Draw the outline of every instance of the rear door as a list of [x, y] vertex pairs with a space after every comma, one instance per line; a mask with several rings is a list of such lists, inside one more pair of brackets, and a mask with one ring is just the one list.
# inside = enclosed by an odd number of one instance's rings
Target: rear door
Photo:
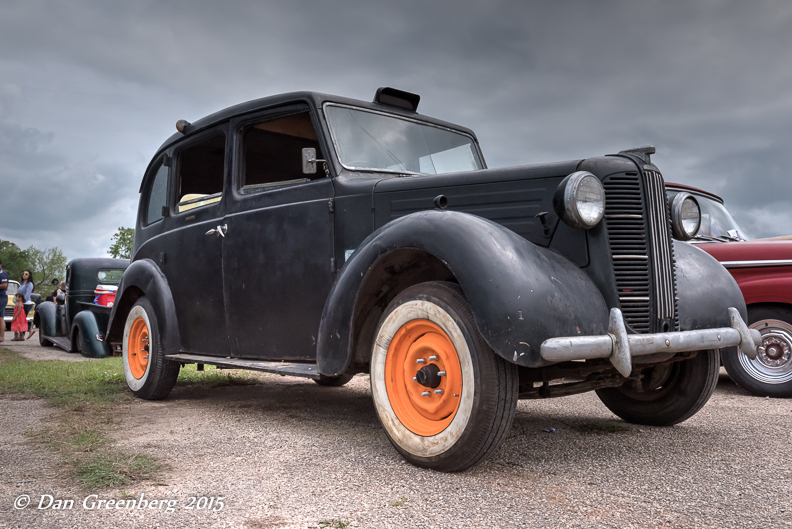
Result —
[[181, 145], [175, 150], [172, 163], [174, 176], [171, 186], [170, 215], [162, 219], [164, 226], [155, 248], [147, 249], [166, 276], [173, 296], [182, 344], [182, 351], [217, 356], [229, 356], [228, 333], [226, 325], [222, 265], [223, 237], [222, 231], [226, 177], [229, 172], [227, 138], [227, 124], [204, 132], [188, 143]]

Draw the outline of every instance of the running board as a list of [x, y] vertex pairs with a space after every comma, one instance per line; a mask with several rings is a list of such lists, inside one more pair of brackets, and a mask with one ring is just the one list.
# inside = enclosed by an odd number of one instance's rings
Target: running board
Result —
[[319, 379], [319, 374], [317, 370], [317, 365], [312, 363], [296, 363], [226, 358], [182, 353], [173, 355], [165, 355], [167, 359], [183, 363], [198, 363], [225, 367], [260, 371], [277, 374], [284, 376], [291, 376], [315, 379]]
[[[44, 335], [43, 338], [53, 343], [53, 344], [67, 352], [71, 352], [71, 340], [67, 337], [52, 337]], [[41, 330], [38, 331], [41, 332]]]

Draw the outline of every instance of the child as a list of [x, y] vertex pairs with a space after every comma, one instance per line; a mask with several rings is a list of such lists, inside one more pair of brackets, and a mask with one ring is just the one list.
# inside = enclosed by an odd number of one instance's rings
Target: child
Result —
[[14, 337], [11, 341], [24, 341], [24, 333], [29, 329], [25, 312], [24, 301], [25, 303], [24, 295], [17, 293], [14, 298], [15, 304], [14, 315], [11, 324], [11, 331], [14, 332]]

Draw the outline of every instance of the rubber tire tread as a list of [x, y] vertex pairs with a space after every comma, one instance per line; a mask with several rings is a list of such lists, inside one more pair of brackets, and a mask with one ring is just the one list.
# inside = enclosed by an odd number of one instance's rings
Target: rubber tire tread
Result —
[[[679, 363], [679, 368], [688, 372], [680, 375], [671, 391], [658, 401], [650, 402], [636, 400], [623, 393], [620, 388], [608, 388], [596, 390], [598, 396], [605, 406], [615, 414], [630, 423], [657, 426], [670, 426], [683, 422], [699, 411], [707, 402], [713, 394], [719, 378], [720, 358], [718, 349], [701, 351], [693, 358]], [[685, 376], [694, 383], [694, 387], [680, 388], [680, 378], [685, 380]], [[660, 410], [654, 409], [660, 401]]]
[[151, 326], [149, 330], [150, 342], [156, 342], [156, 354], [147, 379], [142, 388], [137, 391], [131, 391], [138, 397], [147, 400], [161, 400], [167, 397], [177, 381], [180, 369], [180, 363], [165, 359], [159, 335], [158, 321], [152, 305], [145, 297], [140, 297], [133, 307], [139, 305], [146, 311]]
[[[757, 396], [784, 398], [792, 397], [792, 381], [779, 384], [768, 384], [755, 379], [745, 371], [739, 361], [739, 353], [736, 347], [723, 350], [722, 355], [723, 365], [733, 382], [745, 390]], [[792, 325], [792, 309], [782, 306], [749, 306], [747, 325], [751, 325], [759, 321], [772, 319], [783, 321]]]
[[[416, 299], [415, 294], [434, 296], [441, 300], [456, 312], [457, 319], [468, 323], [463, 329], [463, 333], [468, 335], [476, 351], [471, 354], [478, 366], [476, 375], [481, 377], [476, 391], [492, 389], [496, 392], [495, 407], [492, 411], [485, 405], [472, 413], [469, 423], [460, 439], [470, 448], [457, 448], [457, 444], [444, 454], [427, 458], [412, 455], [408, 453], [389, 438], [396, 449], [406, 460], [415, 465], [444, 472], [458, 472], [468, 469], [491, 455], [498, 449], [510, 431], [515, 414], [518, 398], [519, 375], [517, 366], [507, 362], [495, 354], [478, 331], [472, 311], [460, 287], [456, 283], [442, 282], [427, 282], [408, 288], [397, 296], [382, 316], [378, 329], [391, 310], [401, 301]], [[474, 420], [489, 416], [488, 424], [473, 425]]]
[[352, 379], [354, 375], [343, 374], [338, 376], [330, 376], [320, 375], [320, 379], [313, 379], [315, 383], [319, 384], [320, 386], [331, 387], [340, 387], [346, 384]]

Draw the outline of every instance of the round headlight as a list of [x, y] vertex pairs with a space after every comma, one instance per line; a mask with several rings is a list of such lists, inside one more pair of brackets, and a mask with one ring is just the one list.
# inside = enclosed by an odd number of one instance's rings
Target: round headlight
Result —
[[590, 229], [600, 222], [604, 214], [605, 204], [605, 194], [603, 186], [599, 179], [589, 172], [585, 171], [578, 171], [567, 176], [559, 185], [554, 196], [554, 208], [561, 218], [570, 226], [581, 229]]
[[701, 213], [699, 204], [693, 195], [683, 192], [679, 192], [674, 198], [671, 204], [671, 211], [672, 227], [674, 235], [677, 239], [685, 241], [694, 237], [697, 233], [700, 227], [701, 221]]

